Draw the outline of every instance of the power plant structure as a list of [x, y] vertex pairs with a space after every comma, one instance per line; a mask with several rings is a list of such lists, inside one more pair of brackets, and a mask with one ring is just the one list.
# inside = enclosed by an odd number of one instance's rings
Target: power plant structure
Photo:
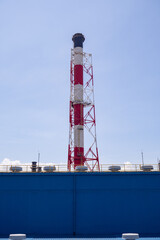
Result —
[[83, 52], [83, 42], [85, 41], [85, 37], [80, 33], [75, 33], [72, 38], [75, 47], [71, 51], [71, 56], [70, 79], [70, 98], [69, 121], [70, 125], [69, 134], [68, 157], [68, 170], [74, 169], [78, 170], [78, 167], [81, 171], [83, 169], [87, 169], [91, 171], [99, 170], [99, 161], [97, 144], [96, 133], [95, 109], [94, 98], [94, 85], [93, 76], [92, 55]]
[[18, 238], [27, 236], [27, 238], [109, 238], [124, 236], [122, 237], [127, 240], [131, 237], [137, 238], [137, 234], [130, 233], [139, 233], [139, 237], [160, 237], [160, 222], [159, 218], [160, 214], [160, 163], [154, 166], [142, 164], [133, 164], [128, 168], [123, 164], [119, 165], [99, 164], [98, 152], [96, 134], [93, 73], [92, 58], [91, 54], [83, 53], [83, 44], [85, 39], [82, 34], [78, 33], [73, 35], [74, 48], [71, 51], [71, 75], [70, 82], [71, 86], [70, 107], [70, 125], [68, 153], [68, 164], [62, 165], [43, 165], [39, 163], [40, 156], [38, 153], [38, 166], [36, 161], [28, 165], [7, 166], [0, 165], [0, 238], [7, 238], [10, 234], [10, 239], [19, 233]]

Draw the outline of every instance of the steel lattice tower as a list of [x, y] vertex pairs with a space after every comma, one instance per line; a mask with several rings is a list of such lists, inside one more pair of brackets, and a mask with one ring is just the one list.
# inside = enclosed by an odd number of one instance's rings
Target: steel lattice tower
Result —
[[70, 113], [69, 121], [70, 123], [69, 137], [68, 154], [68, 170], [74, 169], [78, 166], [87, 166], [90, 171], [99, 171], [99, 161], [97, 144], [96, 133], [95, 109], [94, 100], [94, 89], [93, 74], [92, 59], [92, 55], [83, 52], [83, 43], [85, 39], [81, 33], [74, 34], [72, 39], [74, 44], [74, 49], [71, 49], [71, 56], [70, 79]]

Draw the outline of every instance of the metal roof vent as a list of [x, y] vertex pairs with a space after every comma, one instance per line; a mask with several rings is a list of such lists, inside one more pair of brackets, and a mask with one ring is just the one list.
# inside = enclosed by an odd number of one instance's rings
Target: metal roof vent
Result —
[[153, 170], [153, 166], [151, 165], [142, 165], [141, 167], [141, 171], [142, 170], [146, 172]]
[[56, 170], [56, 167], [54, 166], [46, 166], [42, 169], [46, 172], [52, 172]]
[[108, 169], [113, 172], [117, 172], [121, 170], [121, 167], [120, 166], [112, 165], [114, 166], [109, 166], [109, 168]]
[[80, 172], [84, 172], [88, 170], [88, 167], [86, 166], [76, 166], [75, 170]]
[[26, 239], [26, 234], [10, 234], [9, 237], [9, 239], [16, 240], [21, 240]]
[[139, 234], [137, 233], [123, 233], [122, 236], [123, 239], [130, 240], [134, 240], [139, 238]]
[[21, 172], [22, 171], [22, 167], [18, 166], [11, 166], [10, 169], [10, 171], [15, 172]]

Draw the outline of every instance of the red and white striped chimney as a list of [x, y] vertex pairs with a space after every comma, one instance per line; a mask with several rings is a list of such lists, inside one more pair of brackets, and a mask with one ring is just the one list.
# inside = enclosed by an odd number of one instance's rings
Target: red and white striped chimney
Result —
[[84, 108], [83, 101], [83, 43], [85, 39], [83, 35], [81, 33], [78, 33], [74, 34], [72, 39], [74, 43], [74, 103], [73, 101], [74, 107], [74, 167], [81, 165], [84, 165], [85, 160], [84, 157], [84, 113], [83, 106]]

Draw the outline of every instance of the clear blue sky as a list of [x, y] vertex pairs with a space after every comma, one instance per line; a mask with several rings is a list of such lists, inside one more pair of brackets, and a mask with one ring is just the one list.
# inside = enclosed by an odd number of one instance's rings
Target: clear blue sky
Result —
[[41, 152], [41, 162], [67, 163], [67, 154], [69, 125], [68, 120], [69, 116], [70, 78], [70, 50], [72, 46], [72, 35], [78, 31], [85, 35], [84, 51], [92, 53], [94, 70], [97, 133], [100, 163], [123, 163], [127, 161], [138, 164], [141, 160], [141, 149], [144, 153], [144, 159], [146, 163], [156, 163], [158, 156], [160, 159], [160, 0], [84, 0], [78, 1], [66, 0], [0, 0], [0, 161], [6, 158], [23, 162], [30, 162], [37, 159], [37, 151]]

